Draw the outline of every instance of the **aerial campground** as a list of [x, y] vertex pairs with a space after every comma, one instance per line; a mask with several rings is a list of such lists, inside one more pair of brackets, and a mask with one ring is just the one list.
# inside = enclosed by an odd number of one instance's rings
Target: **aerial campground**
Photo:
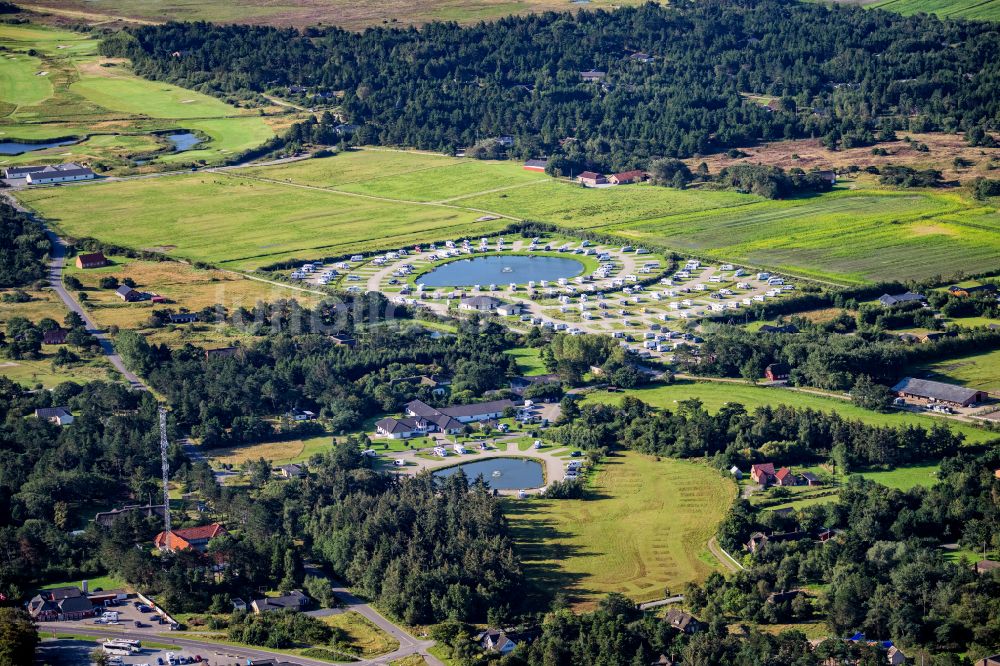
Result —
[[901, 666], [1000, 666], [1000, 0], [368, 0], [0, 0], [0, 666]]

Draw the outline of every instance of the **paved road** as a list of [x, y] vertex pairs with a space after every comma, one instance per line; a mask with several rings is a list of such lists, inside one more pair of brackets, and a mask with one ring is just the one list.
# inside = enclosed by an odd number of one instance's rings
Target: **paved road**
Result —
[[333, 591], [337, 598], [345, 605], [345, 609], [359, 613], [399, 642], [400, 647], [394, 652], [372, 659], [370, 663], [384, 664], [414, 654], [421, 654], [430, 666], [444, 666], [443, 662], [427, 653], [428, 648], [435, 644], [434, 640], [419, 639], [413, 636], [402, 628], [388, 620], [372, 607], [361, 600], [340, 583], [333, 582]]
[[123, 376], [133, 389], [149, 391], [149, 388], [138, 375], [128, 369], [120, 356], [114, 349], [112, 341], [105, 331], [99, 328], [93, 320], [76, 299], [63, 285], [62, 276], [66, 255], [66, 243], [50, 230], [46, 228], [46, 232], [52, 245], [48, 270], [48, 277], [51, 288], [56, 292], [69, 310], [79, 315], [85, 323], [88, 332], [95, 336], [99, 341], [106, 357], [119, 373]]

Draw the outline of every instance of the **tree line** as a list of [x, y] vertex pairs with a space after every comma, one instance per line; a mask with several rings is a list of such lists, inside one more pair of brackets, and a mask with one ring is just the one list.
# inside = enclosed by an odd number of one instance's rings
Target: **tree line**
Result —
[[[832, 147], [866, 145], [894, 131], [964, 130], [994, 126], [1000, 114], [995, 82], [1000, 65], [990, 54], [1000, 51], [1000, 37], [989, 23], [946, 21], [927, 15], [905, 17], [889, 12], [775, 0], [712, 0], [572, 13], [550, 12], [464, 26], [435, 22], [420, 28], [376, 27], [357, 34], [328, 26], [304, 30], [202, 23], [172, 23], [134, 28], [107, 38], [100, 47], [104, 55], [129, 57], [138, 74], [223, 96], [243, 97], [300, 86], [319, 92], [337, 92], [340, 111], [356, 126], [355, 141], [451, 151], [506, 133], [514, 137], [514, 157], [546, 155], [606, 171], [643, 166], [659, 157], [682, 157], [782, 138], [821, 137]], [[580, 74], [593, 69], [605, 74], [585, 81]], [[651, 62], [631, 57], [639, 52], [652, 57]]]

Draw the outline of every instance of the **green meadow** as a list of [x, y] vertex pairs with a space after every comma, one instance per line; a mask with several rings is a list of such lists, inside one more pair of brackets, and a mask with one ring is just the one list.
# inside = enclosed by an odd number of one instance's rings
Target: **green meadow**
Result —
[[579, 607], [590, 607], [609, 592], [620, 592], [641, 603], [679, 592], [686, 582], [703, 580], [716, 565], [706, 546], [736, 494], [735, 484], [708, 466], [688, 461], [661, 459], [627, 452], [608, 456], [588, 479], [586, 497], [576, 500], [550, 500], [536, 499], [508, 502], [505, 508], [531, 588], [528, 593], [542, 598], [553, 590], [563, 590]]
[[874, 8], [885, 9], [907, 15], [919, 13], [928, 13], [935, 14], [942, 18], [960, 18], [995, 21], [1000, 20], [1000, 0], [880, 0], [868, 6]]
[[[136, 183], [114, 183], [89, 186], [85, 195], [71, 187], [48, 193], [25, 193], [22, 198], [44, 215], [55, 217], [69, 235], [86, 235], [142, 247], [171, 246], [177, 257], [252, 267], [282, 259], [327, 256], [343, 251], [390, 250], [401, 245], [486, 233], [502, 228], [509, 220], [476, 222], [477, 218], [490, 215], [552, 223], [569, 231], [582, 229], [609, 233], [636, 244], [653, 244], [716, 260], [734, 261], [841, 284], [1000, 270], [1000, 215], [995, 208], [953, 194], [933, 191], [841, 190], [819, 196], [774, 202], [733, 192], [679, 190], [643, 185], [591, 189], [523, 170], [517, 163], [475, 161], [417, 152], [369, 149], [268, 167], [251, 167], [210, 179], [185, 175]], [[253, 134], [257, 117], [186, 120], [185, 126], [214, 136], [207, 153], [237, 151], [266, 137]], [[111, 229], [94, 218], [100, 211], [128, 210], [120, 224]], [[231, 199], [234, 191], [257, 193], [251, 208]], [[178, 107], [186, 101], [179, 89], [160, 91]], [[203, 156], [200, 150], [160, 158], [181, 161]], [[221, 130], [239, 126], [240, 143]], [[121, 204], [130, 201], [140, 205], [130, 210]], [[204, 220], [218, 220], [209, 229]]]
[[618, 405], [624, 396], [635, 397], [653, 406], [674, 410], [680, 401], [695, 398], [701, 400], [707, 410], [715, 412], [728, 401], [742, 404], [749, 410], [766, 405], [786, 405], [798, 408], [809, 408], [826, 412], [836, 412], [845, 418], [859, 420], [874, 425], [899, 427], [908, 425], [919, 426], [929, 429], [936, 423], [944, 423], [963, 435], [968, 443], [980, 443], [1000, 439], [1000, 435], [952, 420], [900, 411], [894, 411], [884, 414], [860, 408], [849, 401], [801, 391], [737, 383], [709, 382], [699, 382], [682, 380], [671, 384], [664, 384], [612, 393], [600, 391], [586, 394], [585, 401]]
[[98, 237], [136, 248], [156, 248], [178, 258], [216, 263], [233, 268], [251, 268], [283, 258], [329, 256], [379, 247], [398, 247], [437, 238], [456, 237], [469, 232], [490, 232], [502, 227], [502, 222], [476, 223], [476, 212], [437, 206], [413, 206], [312, 189], [306, 189], [213, 173], [191, 173], [173, 177], [142, 179], [68, 187], [26, 190], [18, 195], [22, 201], [39, 211], [70, 237]]
[[919, 376], [931, 378], [936, 380], [960, 384], [967, 387], [990, 392], [994, 394], [1000, 393], [1000, 349], [994, 351], [949, 358], [920, 366], [913, 371]]

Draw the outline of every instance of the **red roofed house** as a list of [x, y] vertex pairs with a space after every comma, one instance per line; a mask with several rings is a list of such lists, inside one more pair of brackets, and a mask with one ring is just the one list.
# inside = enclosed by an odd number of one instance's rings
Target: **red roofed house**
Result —
[[226, 534], [227, 530], [221, 525], [217, 523], [208, 525], [190, 528], [175, 529], [168, 532], [161, 532], [154, 538], [154, 544], [160, 551], [169, 551], [193, 549], [199, 552], [204, 552], [210, 540], [218, 536]]
[[771, 484], [775, 479], [775, 471], [773, 463], [765, 463], [763, 464], [755, 464], [751, 466], [750, 476], [755, 483], [765, 486]]
[[583, 184], [589, 186], [594, 186], [607, 183], [607, 179], [601, 174], [590, 171], [585, 171], [578, 175], [578, 181]]
[[790, 468], [783, 467], [774, 474], [775, 483], [779, 486], [785, 487], [798, 485], [798, 477], [792, 472]]
[[109, 262], [102, 252], [96, 252], [94, 253], [82, 254], [77, 256], [76, 261], [77, 268], [83, 269], [87, 269], [103, 267], [109, 265]]
[[615, 185], [635, 183], [644, 181], [646, 177], [646, 173], [641, 170], [633, 170], [615, 174], [614, 174], [608, 178], [608, 182]]

